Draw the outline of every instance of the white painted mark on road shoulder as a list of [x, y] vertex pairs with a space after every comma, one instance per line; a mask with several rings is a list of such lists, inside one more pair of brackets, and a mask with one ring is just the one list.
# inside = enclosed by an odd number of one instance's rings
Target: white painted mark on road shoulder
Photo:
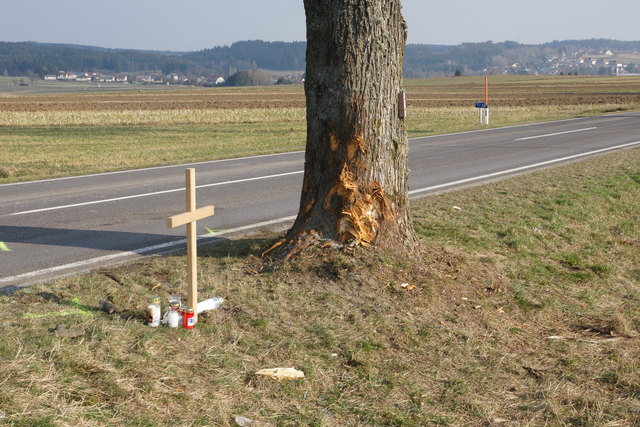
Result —
[[535, 139], [548, 137], [561, 135], [566, 134], [581, 132], [597, 129], [597, 127], [589, 127], [591, 128], [586, 128], [567, 131], [559, 132], [548, 134], [525, 137], [516, 139], [513, 141], [521, 141]]
[[[50, 207], [13, 213], [6, 215], [9, 216], [15, 216], [36, 213], [64, 209], [99, 204], [138, 198], [160, 195], [174, 192], [185, 191], [184, 187], [181, 188], [166, 190], [114, 198], [98, 200], [73, 204]], [[286, 173], [234, 180], [208, 184], [199, 185], [195, 188], [203, 188], [241, 183], [288, 176], [297, 174], [301, 174], [305, 171], [295, 171]]]
[[441, 189], [465, 184], [476, 181], [480, 181], [514, 173], [558, 163], [611, 151], [613, 151], [640, 145], [640, 141], [634, 142], [606, 148], [550, 160], [546, 161], [488, 174], [477, 176], [455, 181], [409, 191], [408, 194], [412, 195]]

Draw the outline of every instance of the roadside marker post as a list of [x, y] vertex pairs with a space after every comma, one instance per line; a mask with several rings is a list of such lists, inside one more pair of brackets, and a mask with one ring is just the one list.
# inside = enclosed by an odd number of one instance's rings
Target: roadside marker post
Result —
[[488, 83], [488, 77], [485, 77], [484, 82], [484, 86], [485, 98], [484, 102], [476, 102], [475, 107], [479, 109], [480, 117], [480, 123], [485, 125], [489, 125], [489, 106]]
[[485, 106], [483, 110], [483, 124], [485, 125], [489, 125], [489, 100], [488, 81], [488, 77], [485, 76], [484, 82], [485, 84]]
[[214, 215], [214, 206], [205, 206], [196, 210], [196, 199], [195, 168], [189, 168], [185, 170], [186, 192], [186, 212], [166, 218], [166, 224], [168, 228], [173, 228], [187, 224], [187, 248], [188, 274], [188, 308], [194, 309], [194, 321], [197, 322], [197, 308], [198, 300], [197, 277], [197, 234], [196, 221]]
[[475, 105], [475, 109], [476, 107], [479, 111], [480, 124], [482, 124], [484, 123], [484, 119], [483, 114], [484, 116], [484, 110], [488, 109], [487, 108], [487, 104], [483, 102], [476, 102]]

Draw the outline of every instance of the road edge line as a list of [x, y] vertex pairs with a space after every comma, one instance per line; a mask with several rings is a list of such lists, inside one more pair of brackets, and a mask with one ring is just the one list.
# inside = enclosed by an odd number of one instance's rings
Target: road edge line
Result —
[[[151, 252], [161, 254], [171, 252], [178, 249], [175, 247], [186, 244], [186, 239], [182, 239], [128, 251], [124, 251], [62, 265], [20, 274], [4, 278], [0, 278], [0, 284], [23, 279], [27, 279], [73, 269], [111, 261], [117, 259], [136, 256]], [[197, 238], [199, 245], [209, 243], [208, 240], [216, 241], [217, 240], [222, 241], [221, 236], [283, 223], [294, 220], [297, 217], [294, 215], [242, 226], [221, 230], [213, 235], [209, 233], [200, 235]], [[30, 286], [30, 284], [22, 286], [13, 286], [16, 288]], [[0, 287], [0, 295], [5, 290]], [[10, 284], [8, 287], [13, 288]]]
[[519, 172], [531, 169], [534, 169], [557, 163], [566, 162], [583, 157], [586, 157], [607, 152], [620, 150], [640, 145], [640, 141], [633, 142], [591, 151], [583, 153], [545, 161], [510, 169], [468, 178], [418, 189], [410, 190], [408, 193], [410, 196], [416, 194], [469, 183], [469, 182], [489, 180], [489, 179], [505, 175], [513, 174]]

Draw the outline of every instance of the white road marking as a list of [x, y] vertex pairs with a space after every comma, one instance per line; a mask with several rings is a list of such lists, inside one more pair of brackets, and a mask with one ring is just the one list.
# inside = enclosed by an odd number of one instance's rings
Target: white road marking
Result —
[[475, 181], [488, 179], [500, 176], [519, 172], [530, 169], [546, 166], [552, 164], [597, 154], [620, 149], [628, 148], [633, 146], [640, 145], [640, 141], [629, 143], [591, 151], [537, 163], [497, 172], [468, 178], [451, 182], [441, 184], [412, 190], [407, 193], [410, 195], [431, 191], [449, 187], [464, 184]]
[[[84, 268], [125, 257], [144, 254], [145, 253], [161, 251], [160, 253], [165, 252], [170, 252], [177, 246], [186, 244], [186, 238], [178, 240], [128, 251], [121, 252], [84, 260], [30, 272], [20, 274], [4, 278], [0, 278], [0, 284], [24, 279], [53, 274], [63, 271], [78, 268]], [[259, 228], [294, 220], [297, 216], [290, 216], [281, 218], [219, 231], [215, 236], [208, 234], [198, 235], [198, 241], [217, 239], [221, 236], [228, 234]]]
[[[13, 213], [6, 215], [7, 216], [15, 216], [36, 213], [63, 209], [83, 206], [99, 204], [125, 200], [130, 199], [146, 197], [164, 194], [182, 191], [186, 191], [184, 187], [181, 188], [173, 189], [127, 196], [124, 196], [115, 198], [98, 200], [73, 204], [50, 207]], [[295, 171], [286, 173], [234, 180], [208, 184], [199, 185], [195, 188], [203, 188], [241, 183], [282, 177], [298, 174], [301, 174], [305, 171]]]
[[535, 139], [548, 137], [566, 134], [574, 133], [592, 130], [597, 129], [597, 127], [589, 127], [591, 128], [586, 128], [573, 130], [554, 133], [541, 135], [526, 137], [516, 139], [513, 141], [521, 141]]

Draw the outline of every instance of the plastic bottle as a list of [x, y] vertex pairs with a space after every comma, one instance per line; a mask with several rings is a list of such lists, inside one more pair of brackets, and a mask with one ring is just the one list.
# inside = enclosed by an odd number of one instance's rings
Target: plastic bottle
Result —
[[197, 310], [196, 310], [198, 314], [202, 313], [204, 311], [214, 310], [218, 308], [224, 301], [224, 299], [220, 297], [214, 297], [198, 303], [197, 306]]
[[158, 327], [160, 324], [161, 316], [161, 312], [160, 297], [149, 297], [148, 300], [147, 312], [148, 316], [148, 325], [151, 327]]

